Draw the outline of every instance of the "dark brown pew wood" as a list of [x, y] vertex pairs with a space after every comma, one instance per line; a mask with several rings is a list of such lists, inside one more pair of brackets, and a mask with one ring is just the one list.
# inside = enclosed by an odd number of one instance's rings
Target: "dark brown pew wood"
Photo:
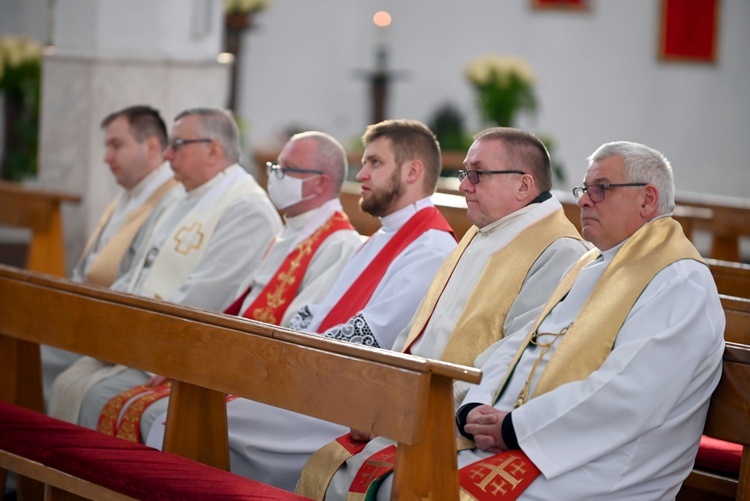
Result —
[[[225, 469], [228, 465], [225, 395], [230, 393], [394, 439], [402, 445], [396, 464], [397, 478], [402, 479], [394, 491], [406, 498], [439, 497], [458, 499], [454, 440], [436, 440], [440, 437], [453, 436], [452, 380], [479, 382], [480, 370], [341, 342], [264, 324], [85, 286], [41, 274], [0, 266], [0, 296], [8, 299], [0, 302], [0, 399], [41, 410], [41, 384], [31, 375], [40, 373], [38, 344], [45, 344], [166, 376], [174, 380], [168, 415], [164, 450]], [[19, 363], [21, 349], [28, 358]], [[448, 458], [446, 462], [434, 462], [435, 457]], [[179, 416], [179, 426], [175, 426], [175, 416]]]
[[724, 355], [723, 371], [720, 383], [712, 397], [704, 432], [707, 436], [744, 445], [739, 476], [739, 480], [694, 469], [685, 481], [677, 500], [682, 501], [723, 499], [733, 499], [745, 501], [750, 498], [750, 346], [732, 343], [728, 343]]
[[[750, 299], [733, 297], [732, 296], [720, 295], [726, 318], [725, 336], [725, 340], [739, 344], [750, 345]], [[747, 382], [750, 386], [750, 381]]]
[[706, 261], [710, 268], [720, 294], [744, 298], [750, 298], [750, 264], [731, 262], [707, 258]]

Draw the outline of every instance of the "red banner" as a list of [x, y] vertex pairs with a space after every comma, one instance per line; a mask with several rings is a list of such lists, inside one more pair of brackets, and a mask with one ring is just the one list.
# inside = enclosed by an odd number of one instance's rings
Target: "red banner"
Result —
[[660, 58], [667, 60], [678, 60], [704, 62], [713, 62], [716, 57], [716, 44], [718, 28], [718, 0], [662, 0], [662, 10], [660, 48]]

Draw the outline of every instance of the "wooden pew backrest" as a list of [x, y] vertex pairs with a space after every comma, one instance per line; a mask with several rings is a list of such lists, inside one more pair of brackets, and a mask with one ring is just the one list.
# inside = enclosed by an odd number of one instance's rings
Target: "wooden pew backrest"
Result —
[[[481, 378], [480, 370], [341, 342], [234, 317], [212, 313], [77, 284], [31, 272], [0, 266], [0, 296], [14, 300], [0, 302], [0, 399], [40, 410], [41, 385], [28, 375], [39, 371], [38, 344], [42, 343], [173, 378], [164, 450], [223, 468], [228, 466], [225, 395], [229, 393], [394, 439], [401, 444], [395, 468], [404, 468], [404, 485], [397, 488], [406, 496], [424, 496], [437, 492], [458, 492], [455, 456], [452, 383], [454, 379], [475, 383]], [[435, 457], [453, 458], [454, 463], [431, 461]], [[415, 485], [424, 487], [424, 492], [411, 492]], [[173, 426], [177, 415], [181, 426]], [[407, 482], [410, 473], [417, 477]]]
[[726, 318], [725, 336], [725, 340], [731, 342], [739, 344], [750, 345], [750, 299], [740, 298], [722, 295], [720, 295]]
[[61, 207], [62, 203], [80, 203], [80, 197], [69, 194], [30, 189], [14, 183], [0, 181], [0, 198], [3, 202], [0, 212], [0, 224], [16, 227], [32, 229], [32, 238], [29, 247], [26, 265], [28, 269], [60, 276], [66, 276], [65, 263], [65, 250]]
[[720, 294], [744, 298], [750, 298], [750, 264], [725, 261], [707, 258], [706, 261], [711, 271]]

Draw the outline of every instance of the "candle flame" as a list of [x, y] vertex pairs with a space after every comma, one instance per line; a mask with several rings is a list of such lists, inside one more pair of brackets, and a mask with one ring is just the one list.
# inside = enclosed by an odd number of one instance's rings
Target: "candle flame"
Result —
[[381, 27], [385, 27], [390, 25], [392, 19], [390, 14], [385, 11], [378, 11], [373, 17], [373, 21], [377, 26]]

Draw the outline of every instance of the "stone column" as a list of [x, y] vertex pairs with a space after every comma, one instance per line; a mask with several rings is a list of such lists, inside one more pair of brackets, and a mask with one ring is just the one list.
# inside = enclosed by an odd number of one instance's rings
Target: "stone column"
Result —
[[73, 266], [106, 205], [120, 190], [103, 159], [104, 151], [100, 122], [110, 112], [135, 104], [147, 104], [159, 109], [168, 127], [177, 113], [186, 108], [200, 106], [224, 107], [227, 101], [229, 66], [218, 61], [223, 32], [222, 0], [130, 0], [126, 3], [107, 0], [67, 0], [55, 3], [53, 46], [45, 56], [43, 64], [40, 138], [39, 187], [78, 194], [83, 198], [78, 207], [67, 207], [64, 214], [68, 271]]

